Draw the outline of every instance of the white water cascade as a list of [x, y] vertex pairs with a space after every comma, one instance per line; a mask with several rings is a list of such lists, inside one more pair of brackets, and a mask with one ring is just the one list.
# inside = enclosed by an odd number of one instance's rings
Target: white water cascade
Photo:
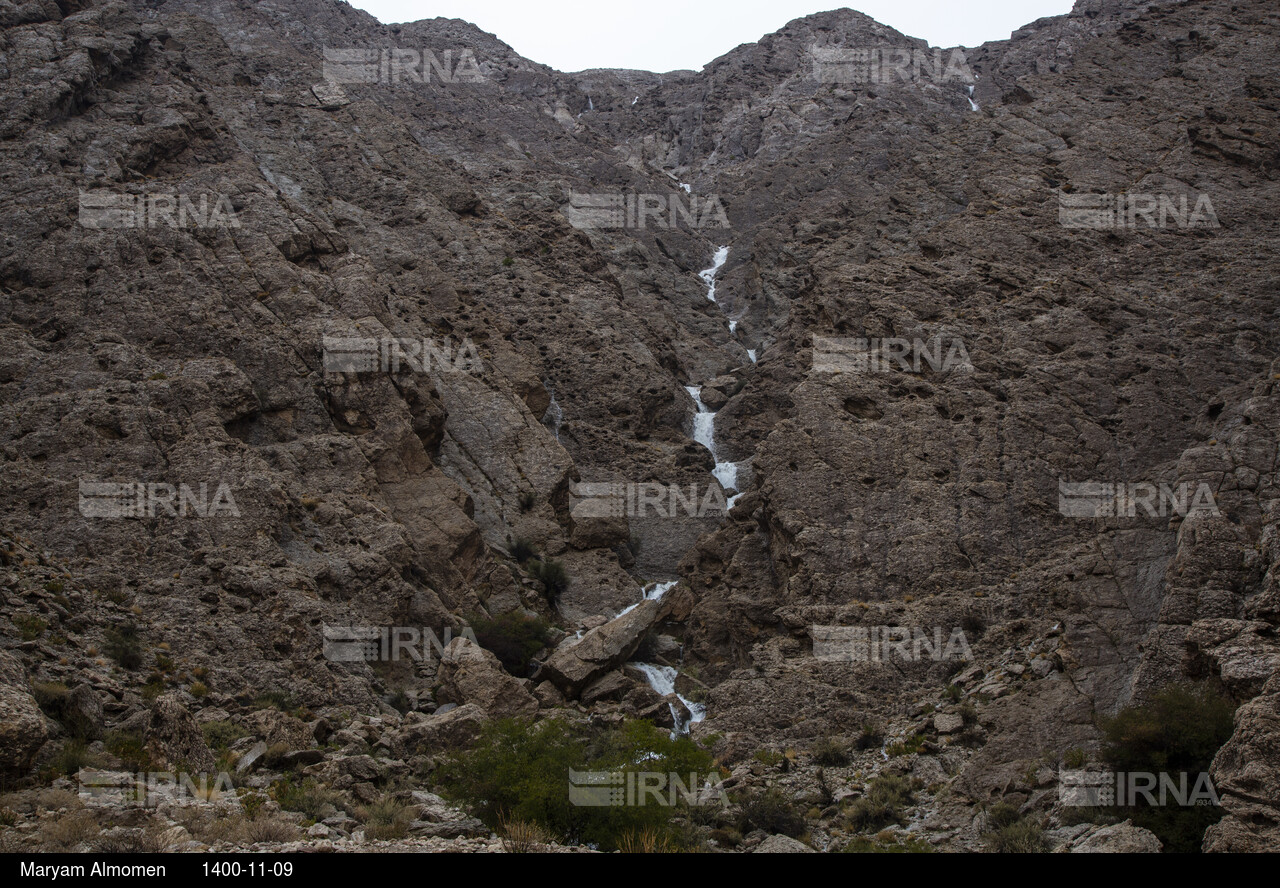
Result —
[[715, 295], [716, 283], [716, 276], [727, 260], [729, 253], [729, 246], [720, 246], [714, 254], [712, 266], [699, 272], [699, 276], [708, 286], [707, 298], [713, 303], [717, 302]]
[[[693, 440], [706, 448], [716, 460], [713, 475], [723, 488], [737, 490], [738, 463], [719, 461], [714, 441], [714, 420], [715, 414], [708, 409], [700, 397], [701, 386], [685, 386], [686, 389], [694, 401], [698, 412], [694, 415]], [[727, 505], [731, 509], [740, 494], [728, 498]]]
[[973, 98], [975, 89], [975, 85], [968, 85], [968, 95], [967, 97], [972, 111], [976, 112], [981, 110], [979, 105]]
[[674, 581], [657, 582], [651, 583], [644, 588], [641, 601], [630, 605], [620, 611], [615, 619], [624, 615], [633, 610], [646, 600], [659, 600], [672, 588], [676, 585], [678, 581]]
[[690, 715], [688, 720], [682, 719], [679, 711], [674, 704], [669, 704], [675, 726], [671, 737], [688, 733], [691, 725], [704, 720], [707, 711], [703, 704], [695, 703], [676, 693], [675, 688], [677, 670], [673, 667], [642, 663], [629, 664], [644, 674], [651, 688], [663, 696], [674, 694], [688, 711]]

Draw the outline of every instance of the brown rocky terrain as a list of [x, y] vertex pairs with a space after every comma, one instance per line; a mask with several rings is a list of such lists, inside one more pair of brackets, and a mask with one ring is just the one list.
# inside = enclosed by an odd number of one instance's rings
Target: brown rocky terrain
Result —
[[[0, 757], [3, 848], [291, 848], [511, 850], [512, 841], [436, 794], [435, 764], [505, 716], [606, 725], [637, 717], [689, 731], [714, 754], [732, 791], [772, 788], [803, 802], [805, 848], [840, 851], [855, 841], [845, 811], [884, 778], [911, 780], [914, 800], [890, 834], [944, 850], [983, 850], [998, 804], [1043, 822], [1046, 849], [1157, 851], [1161, 842], [1138, 825], [1073, 823], [1059, 798], [1059, 765], [1100, 753], [1099, 721], [1176, 683], [1196, 680], [1239, 707], [1211, 773], [1226, 815], [1204, 834], [1205, 851], [1275, 850], [1280, 839], [1280, 611], [1277, 491], [1280, 183], [1280, 10], [1265, 0], [1090, 0], [962, 55], [966, 79], [860, 82], [820, 76], [815, 59], [853, 47], [929, 48], [850, 9], [806, 17], [691, 72], [553, 71], [457, 19], [386, 26], [340, 2], [0, 0], [0, 483]], [[178, 805], [143, 813], [85, 804], [66, 766], [79, 740], [97, 768], [126, 774], [143, 750], [156, 769], [229, 767], [266, 816], [226, 827]], [[407, 663], [332, 657], [325, 627], [415, 627], [443, 638], [513, 613], [553, 626], [527, 672], [464, 640]], [[826, 626], [962, 629], [968, 658], [836, 663], [815, 654]], [[1061, 481], [1207, 487], [1213, 511], [1073, 519], [1059, 505]], [[1079, 228], [1061, 224], [1067, 200], [1092, 193], [1209, 197], [1213, 224]], [[830, 373], [816, 368], [831, 338], [960, 341], [968, 362], [914, 372]], [[408, 47], [459, 63], [453, 82], [349, 83], [325, 76], [326, 48]], [[723, 465], [737, 464], [728, 513], [598, 514], [582, 508], [584, 484], [719, 493]], [[191, 224], [92, 225], [85, 201], [100, 195], [204, 195], [225, 213]], [[652, 195], [722, 211], [640, 226], [576, 228], [572, 194]], [[91, 501], [101, 482], [200, 488], [231, 506], [99, 518]], [[325, 363], [336, 339], [448, 347], [450, 360], [359, 370]], [[401, 838], [380, 840], [353, 811], [389, 797], [410, 813]], [[269, 791], [284, 778], [315, 781], [336, 795], [314, 812], [286, 807]], [[801, 850], [764, 828], [733, 836], [708, 823], [707, 849]], [[714, 455], [700, 442], [692, 385], [714, 418]], [[674, 695], [630, 662], [675, 668]], [[728, 245], [712, 301], [699, 274]], [[822, 742], [852, 750], [841, 764], [823, 764]]]

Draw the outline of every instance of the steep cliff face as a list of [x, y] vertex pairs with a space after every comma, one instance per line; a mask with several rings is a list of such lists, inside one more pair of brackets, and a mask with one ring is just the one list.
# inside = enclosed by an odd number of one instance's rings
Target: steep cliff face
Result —
[[[1037, 761], [1096, 741], [1095, 719], [1182, 678], [1209, 679], [1246, 706], [1216, 766], [1229, 816], [1209, 837], [1212, 848], [1243, 849], [1273, 842], [1278, 818], [1269, 716], [1276, 696], [1276, 535], [1278, 106], [1280, 15], [1264, 0], [1080, 0], [1074, 11], [970, 51], [937, 51], [849, 9], [806, 17], [695, 72], [551, 71], [464, 22], [440, 19], [393, 27], [331, 0], [0, 3], [0, 220], [0, 479], [4, 486], [5, 635], [32, 677], [92, 686], [120, 721], [141, 710], [146, 676], [98, 655], [120, 622], [137, 622], [148, 648], [165, 645], [169, 684], [199, 667], [223, 709], [277, 688], [316, 710], [343, 704], [394, 719], [386, 673], [325, 656], [322, 625], [449, 628], [515, 611], [543, 614], [566, 630], [549, 685], [517, 675], [548, 711], [597, 680], [641, 649], [701, 686], [718, 755], [737, 762], [763, 744], [803, 743], [879, 721], [907, 727], [954, 682], [979, 707], [984, 742], [935, 765], [957, 791], [935, 807], [931, 830], [965, 848], [965, 807], [1002, 798]], [[837, 663], [814, 652], [827, 626], [962, 630], [969, 658]], [[1207, 492], [1213, 508], [1084, 518], [1065, 515], [1063, 481]], [[723, 482], [732, 510], [633, 509], [638, 493], [677, 489], [717, 501]], [[523, 546], [562, 563], [570, 582], [557, 599], [521, 566]], [[848, 363], [853, 341], [905, 344], [911, 368]], [[468, 686], [426, 664], [395, 680], [432, 711], [432, 690]], [[647, 583], [680, 579], [670, 596], [590, 633], [591, 660], [572, 641], [642, 599]], [[623, 485], [610, 513], [583, 510], [584, 484]], [[141, 515], [101, 517], [102, 498], [142, 505]], [[1109, 225], [1075, 226], [1079, 208], [1119, 213]]]

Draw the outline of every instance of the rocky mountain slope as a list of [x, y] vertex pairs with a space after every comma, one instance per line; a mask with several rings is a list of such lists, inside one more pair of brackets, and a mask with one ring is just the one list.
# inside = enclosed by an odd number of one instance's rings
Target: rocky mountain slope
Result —
[[[1056, 767], [1071, 751], [1099, 749], [1098, 720], [1182, 680], [1205, 681], [1241, 707], [1212, 771], [1226, 816], [1206, 833], [1206, 850], [1274, 849], [1280, 830], [1276, 449], [1280, 425], [1277, 300], [1279, 11], [1264, 0], [1080, 0], [1073, 11], [946, 60], [967, 77], [824, 77], [821, 60], [868, 45], [931, 55], [924, 44], [847, 9], [805, 17], [694, 72], [552, 71], [460, 20], [386, 26], [340, 2], [0, 0], [0, 471], [6, 508], [0, 521], [0, 768], [22, 792], [64, 751], [75, 729], [38, 706], [32, 687], [63, 684], [97, 740], [123, 727], [141, 730], [159, 757], [213, 759], [195, 725], [238, 724], [240, 754], [265, 741], [287, 765], [351, 792], [429, 768], [436, 752], [471, 742], [482, 723], [512, 714], [606, 722], [642, 715], [670, 726], [705, 705], [692, 730], [741, 786], [774, 786], [836, 806], [891, 769], [922, 785], [908, 832], [946, 850], [979, 849], [991, 804], [1059, 815]], [[557, 628], [526, 675], [463, 643], [406, 665], [328, 657], [324, 626], [416, 627], [443, 635], [507, 614], [539, 615]], [[835, 663], [814, 653], [825, 626], [962, 629], [970, 658]], [[1072, 519], [1059, 507], [1061, 481], [1208, 487], [1212, 512]], [[816, 369], [831, 338], [962, 342], [966, 366], [836, 374]], [[1064, 226], [1068, 200], [1091, 193], [1210, 198], [1211, 224]], [[732, 507], [692, 515], [583, 510], [584, 484], [721, 495]], [[326, 364], [338, 341], [430, 343], [450, 359], [361, 370]], [[880, 743], [823, 772], [804, 750], [871, 725], [919, 750], [891, 759]], [[575, 194], [663, 201], [620, 226], [582, 227]], [[101, 483], [161, 486], [138, 517], [99, 517], [90, 502]], [[1149, 847], [1153, 836], [1134, 827], [1087, 831], [1053, 819], [1055, 845]], [[421, 796], [422, 834], [483, 845], [489, 831]], [[156, 195], [205, 196], [225, 212], [174, 225]], [[334, 51], [373, 50], [370, 83], [333, 76]], [[102, 208], [142, 195], [146, 224], [102, 224]], [[678, 667], [677, 696], [660, 694], [630, 662]], [[847, 840], [824, 813], [811, 822], [811, 846], [836, 849]], [[229, 508], [165, 509], [202, 485]], [[409, 49], [419, 61], [392, 83], [386, 48]], [[728, 246], [711, 300], [701, 273]], [[31, 828], [44, 802], [12, 803]], [[313, 839], [353, 832], [340, 816]], [[259, 705], [274, 694], [294, 716]]]

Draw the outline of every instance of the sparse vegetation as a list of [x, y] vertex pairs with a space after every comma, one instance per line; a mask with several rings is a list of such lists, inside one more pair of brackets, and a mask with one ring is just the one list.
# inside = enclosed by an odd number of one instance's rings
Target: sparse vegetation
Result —
[[[502, 823], [531, 823], [569, 843], [597, 843], [602, 850], [617, 850], [626, 834], [654, 830], [676, 846], [686, 840], [671, 821], [691, 811], [684, 796], [669, 787], [662, 792], [664, 804], [621, 806], [576, 805], [571, 802], [569, 771], [652, 772], [661, 774], [698, 775], [704, 781], [713, 770], [710, 754], [685, 737], [671, 739], [669, 732], [646, 721], [629, 721], [604, 732], [552, 718], [535, 724], [522, 720], [509, 719], [488, 723], [475, 747], [456, 753], [439, 767], [440, 783], [449, 797], [468, 805], [490, 828], [499, 829]], [[600, 787], [575, 785], [575, 792], [600, 792]], [[674, 807], [664, 803], [674, 798]]]
[[754, 829], [760, 829], [773, 834], [782, 834], [796, 839], [808, 833], [808, 826], [804, 817], [793, 800], [774, 787], [748, 796], [739, 802], [738, 830], [744, 833]]
[[281, 843], [295, 841], [299, 836], [299, 831], [295, 825], [287, 821], [274, 818], [251, 819], [244, 827], [244, 835], [246, 840], [251, 843]]
[[472, 628], [480, 645], [495, 654], [508, 672], [517, 676], [528, 675], [531, 657], [549, 643], [550, 625], [542, 618], [525, 614], [519, 611], [513, 611], [493, 618], [476, 618], [471, 621]]
[[619, 842], [619, 850], [625, 854], [640, 854], [671, 853], [675, 850], [670, 840], [666, 835], [651, 827], [639, 831], [633, 830], [624, 833]]
[[857, 831], [864, 832], [900, 822], [903, 816], [903, 809], [910, 805], [914, 799], [911, 780], [907, 777], [887, 774], [876, 777], [870, 782], [864, 795], [850, 803], [847, 812], [847, 821], [849, 826]]
[[1015, 807], [1002, 802], [993, 806], [988, 813], [988, 824], [991, 830], [984, 836], [988, 850], [997, 853], [1044, 853], [1050, 849], [1042, 826], [1034, 817], [1021, 815]]
[[371, 840], [390, 840], [404, 838], [408, 833], [408, 827], [413, 818], [411, 809], [393, 796], [387, 796], [359, 811], [358, 815], [364, 822], [366, 837]]
[[817, 741], [812, 750], [812, 756], [815, 764], [823, 766], [833, 766], [838, 767], [847, 765], [850, 760], [849, 752], [845, 745], [833, 737], [827, 737]]
[[272, 708], [284, 712], [288, 712], [296, 708], [293, 698], [287, 691], [272, 689], [260, 693], [252, 700], [252, 708], [256, 710]]
[[896, 757], [925, 752], [925, 738], [916, 734], [912, 734], [902, 740], [889, 744], [886, 751], [890, 757]]
[[202, 731], [206, 744], [214, 751], [225, 750], [230, 744], [246, 735], [246, 731], [231, 721], [221, 720], [206, 722], [202, 727]]
[[856, 836], [842, 849], [843, 853], [931, 853], [933, 849], [928, 842], [918, 838], [901, 836], [893, 831], [884, 831], [873, 837]]
[[109, 628], [106, 633], [105, 652], [123, 668], [129, 670], [136, 670], [141, 666], [143, 661], [141, 642], [138, 627], [132, 623], [127, 623]]
[[33, 614], [20, 613], [12, 616], [11, 621], [18, 630], [20, 637], [25, 641], [34, 641], [47, 629], [47, 622], [42, 618]]
[[884, 738], [883, 729], [877, 724], [869, 721], [861, 726], [860, 733], [856, 745], [859, 750], [863, 750], [879, 748], [884, 743]]
[[563, 563], [554, 559], [529, 560], [527, 567], [530, 576], [540, 583], [548, 600], [554, 603], [569, 586], [569, 578]]
[[[1101, 727], [1106, 741], [1102, 753], [1107, 763], [1117, 772], [1167, 774], [1177, 783], [1185, 773], [1188, 793], [1209, 770], [1215, 755], [1232, 734], [1235, 703], [1209, 686], [1172, 685], [1155, 694], [1147, 704], [1122, 709], [1115, 717], [1102, 721]], [[1217, 805], [1182, 805], [1173, 800], [1163, 805], [1149, 805], [1141, 795], [1134, 806], [1113, 808], [1113, 813], [1131, 818], [1135, 824], [1153, 832], [1163, 842], [1165, 852], [1192, 853], [1200, 851], [1205, 829], [1220, 819], [1224, 811]]]
[[509, 542], [508, 551], [511, 557], [518, 563], [522, 565], [537, 554], [536, 548], [532, 542], [525, 538], [521, 537], [517, 537]]
[[270, 793], [282, 810], [301, 813], [314, 822], [336, 814], [341, 807], [342, 795], [321, 785], [311, 777], [298, 782], [288, 776], [273, 785]]
[[500, 814], [498, 831], [504, 850], [508, 853], [530, 853], [536, 850], [538, 845], [547, 843], [548, 839], [543, 829], [537, 823], [515, 819], [509, 819]]
[[103, 741], [107, 751], [114, 756], [123, 760], [128, 769], [135, 771], [143, 771], [150, 770], [151, 764], [151, 758], [145, 747], [144, 740], [141, 734], [137, 732], [118, 730], [114, 730], [107, 733]]

